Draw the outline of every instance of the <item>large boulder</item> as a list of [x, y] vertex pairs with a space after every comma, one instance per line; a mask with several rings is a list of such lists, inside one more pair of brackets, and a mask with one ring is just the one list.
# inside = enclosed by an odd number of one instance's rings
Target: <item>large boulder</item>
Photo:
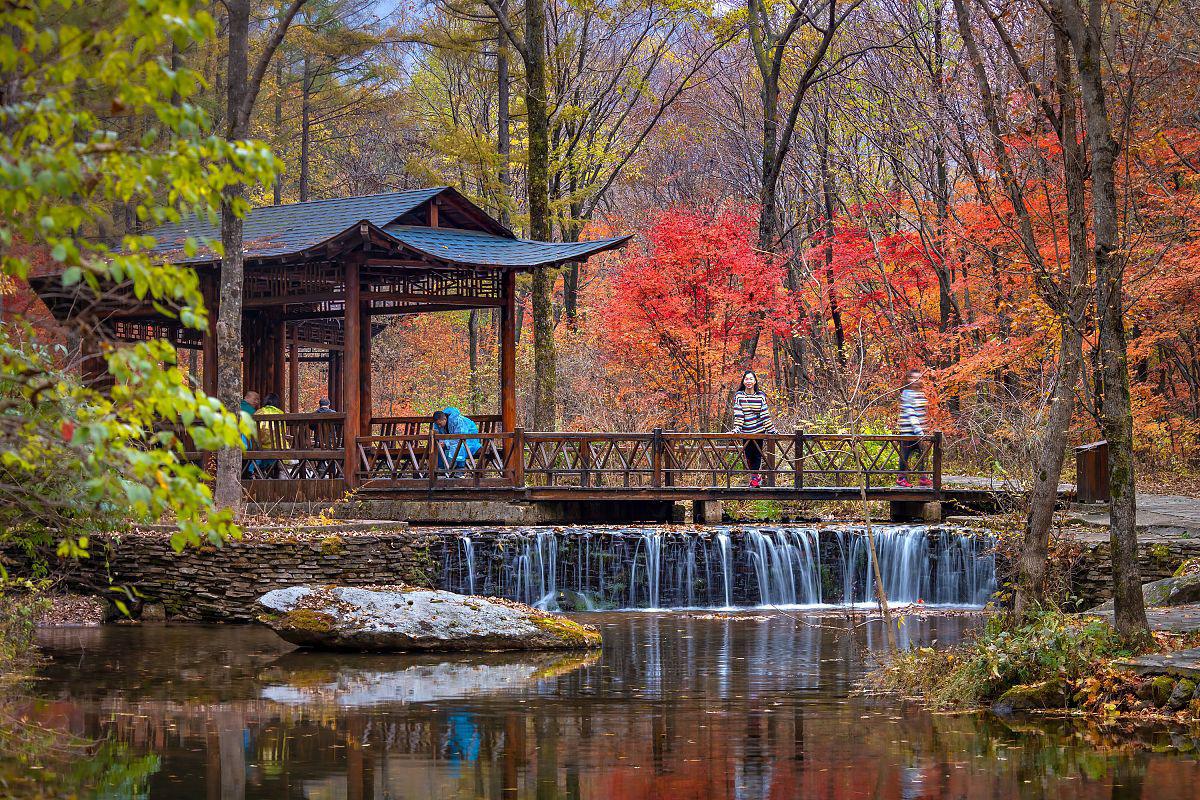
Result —
[[448, 592], [397, 586], [367, 588], [299, 585], [269, 591], [258, 599], [259, 619], [286, 640], [303, 647], [333, 650], [384, 652], [538, 650], [595, 648], [601, 645], [600, 633], [594, 628], [525, 605], [503, 600], [460, 595]]
[[[1143, 584], [1142, 588], [1145, 605], [1149, 607], [1167, 607], [1200, 603], [1200, 575], [1190, 574], [1166, 578]], [[1092, 609], [1087, 613], [1100, 614], [1112, 614], [1114, 609], [1114, 601], [1111, 599]]]

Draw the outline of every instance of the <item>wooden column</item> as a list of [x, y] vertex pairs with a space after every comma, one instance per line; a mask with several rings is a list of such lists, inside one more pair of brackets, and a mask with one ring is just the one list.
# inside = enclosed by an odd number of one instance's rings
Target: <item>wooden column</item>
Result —
[[288, 343], [288, 408], [291, 413], [300, 413], [299, 402], [299, 348], [294, 338]]
[[503, 305], [500, 311], [500, 382], [502, 427], [504, 431], [514, 431], [517, 423], [516, 386], [516, 281], [516, 273], [510, 270], [503, 273], [502, 280], [502, 293]]
[[359, 348], [360, 361], [359, 384], [359, 398], [360, 418], [359, 429], [362, 436], [369, 436], [371, 431], [371, 421], [373, 408], [372, 403], [372, 321], [368, 308], [362, 308], [360, 312], [360, 325]]
[[206, 273], [201, 275], [201, 285], [204, 303], [208, 314], [208, 330], [203, 334], [202, 345], [202, 385], [204, 393], [210, 396], [217, 396], [217, 351], [216, 324], [219, 308], [219, 294], [216, 273]]
[[269, 341], [269, 329], [265, 322], [265, 316], [262, 312], [250, 311], [244, 315], [242, 323], [243, 339], [243, 392], [255, 391], [264, 397], [270, 390], [270, 361], [272, 354]]
[[342, 352], [337, 350], [329, 350], [328, 355], [328, 381], [327, 392], [333, 408], [338, 411], [344, 411], [344, 406], [342, 400], [343, 373], [342, 364]]
[[80, 337], [80, 380], [87, 388], [102, 392], [106, 391], [112, 387], [113, 382], [104, 353], [99, 335], [88, 333]]
[[356, 486], [357, 459], [357, 438], [360, 433], [361, 413], [361, 327], [362, 323], [361, 304], [360, 259], [357, 253], [345, 259], [344, 326], [344, 345], [342, 369], [342, 410], [345, 414], [344, 429], [344, 458], [343, 471], [347, 489]]
[[286, 337], [286, 324], [279, 309], [274, 309], [269, 319], [272, 345], [272, 355], [271, 359], [273, 367], [269, 390], [279, 395], [281, 405], [285, 404], [287, 395], [288, 351]]

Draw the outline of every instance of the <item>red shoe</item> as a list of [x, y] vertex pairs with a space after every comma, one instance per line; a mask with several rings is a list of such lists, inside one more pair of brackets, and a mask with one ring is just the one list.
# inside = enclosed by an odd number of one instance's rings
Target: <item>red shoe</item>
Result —
[[926, 476], [921, 478], [920, 477], [919, 486], [926, 488], [931, 488], [933, 485], [932, 479]]
[[757, 475], [752, 476], [749, 484], [751, 488], [760, 488], [762, 481], [761, 476]]
[[896, 486], [902, 487], [911, 488], [912, 484], [904, 477], [897, 478]]

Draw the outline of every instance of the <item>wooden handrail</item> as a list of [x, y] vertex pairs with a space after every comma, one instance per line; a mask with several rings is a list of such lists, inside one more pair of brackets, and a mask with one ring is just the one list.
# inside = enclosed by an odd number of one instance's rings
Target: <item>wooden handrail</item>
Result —
[[[856, 487], [864, 479], [868, 488], [893, 485], [903, 474], [920, 478], [935, 491], [941, 491], [943, 441], [940, 433], [922, 436], [897, 434], [811, 434], [801, 431], [768, 434], [653, 432], [529, 432], [521, 431], [438, 434], [431, 431], [355, 437], [361, 478], [414, 482], [430, 489], [488, 485], [520, 488], [553, 487], [567, 489], [737, 487], [753, 473], [760, 475], [766, 488], [818, 489], [824, 487]], [[742, 446], [748, 439], [762, 442], [762, 462], [758, 470], [750, 470]], [[898, 458], [905, 448], [911, 453], [906, 470], [899, 471]], [[463, 442], [480, 441], [480, 447], [468, 450]], [[921, 447], [901, 448], [904, 443], [920, 443]]]
[[264, 413], [260, 411], [253, 414], [253, 419], [257, 422], [279, 421], [288, 422], [344, 422], [346, 415], [342, 412], [316, 412], [294, 413]]

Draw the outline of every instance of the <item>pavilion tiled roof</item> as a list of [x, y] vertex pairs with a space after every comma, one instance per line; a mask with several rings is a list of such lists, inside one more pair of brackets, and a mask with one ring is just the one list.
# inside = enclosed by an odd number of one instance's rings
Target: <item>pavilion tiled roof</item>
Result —
[[543, 266], [579, 259], [620, 246], [628, 240], [629, 236], [568, 243], [554, 243], [502, 237], [488, 233], [456, 229], [401, 225], [389, 225], [382, 230], [409, 247], [436, 259], [474, 266], [519, 267]]
[[[473, 266], [530, 267], [556, 264], [579, 259], [622, 245], [629, 237], [570, 243], [552, 243], [519, 239], [453, 189], [442, 187], [253, 208], [244, 220], [244, 255], [249, 259], [293, 255], [315, 248], [365, 221], [413, 250], [436, 259]], [[187, 256], [182, 249], [187, 238], [220, 241], [220, 227], [205, 218], [191, 217], [179, 223], [164, 225], [147, 232], [157, 240], [153, 252], [178, 264], [204, 264], [220, 260], [211, 249], [203, 245], [195, 255]], [[469, 206], [491, 231], [399, 224], [402, 218], [443, 193], [452, 202]]]
[[[247, 215], [244, 225], [244, 252], [249, 257], [264, 257], [298, 253], [327, 241], [363, 220], [382, 228], [410, 212], [444, 191], [445, 187], [430, 188], [365, 196], [312, 201], [254, 208]], [[220, 225], [211, 223], [207, 218], [189, 217], [178, 223], [164, 225], [146, 232], [157, 240], [153, 253], [166, 254], [178, 251], [181, 256], [184, 243], [188, 237], [220, 241]], [[215, 255], [203, 247], [195, 256], [172, 259], [175, 263], [201, 263], [215, 260]]]

